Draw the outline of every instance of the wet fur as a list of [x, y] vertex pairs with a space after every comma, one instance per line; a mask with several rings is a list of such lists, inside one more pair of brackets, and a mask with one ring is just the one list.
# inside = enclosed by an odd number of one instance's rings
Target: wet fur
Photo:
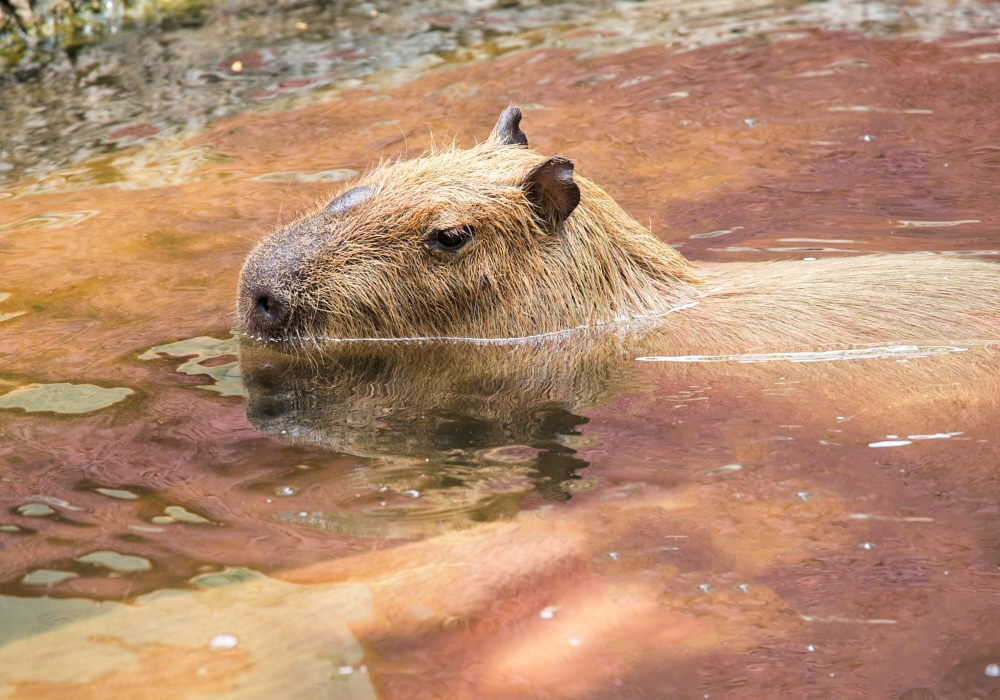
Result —
[[[345, 210], [326, 211], [334, 197], [266, 237], [251, 253], [241, 274], [239, 312], [245, 335], [298, 347], [341, 338], [521, 338], [660, 317], [673, 347], [719, 347], [740, 352], [838, 343], [988, 339], [1000, 338], [1000, 317], [996, 312], [1000, 280], [995, 264], [919, 254], [801, 261], [693, 265], [625, 213], [610, 196], [590, 180], [576, 176], [581, 201], [566, 221], [555, 225], [527, 197], [524, 180], [546, 158], [523, 145], [506, 142], [497, 129], [486, 142], [466, 151], [453, 147], [432, 151], [414, 160], [383, 163], [352, 186], [373, 188], [373, 196]], [[265, 282], [288, 300], [292, 316], [278, 337], [255, 329], [251, 289]], [[426, 241], [434, 230], [463, 226], [473, 227], [473, 241], [456, 256], [428, 249]]]

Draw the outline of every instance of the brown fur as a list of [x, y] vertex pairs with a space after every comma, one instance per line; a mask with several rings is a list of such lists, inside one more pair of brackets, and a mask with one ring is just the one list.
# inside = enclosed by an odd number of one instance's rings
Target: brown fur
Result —
[[[626, 214], [597, 184], [578, 176], [579, 204], [561, 225], [546, 218], [527, 194], [526, 178], [547, 158], [502, 137], [504, 118], [488, 140], [471, 149], [443, 148], [413, 160], [382, 164], [353, 185], [373, 189], [367, 200], [332, 214], [325, 210], [335, 198], [278, 229], [252, 251], [241, 273], [239, 311], [242, 332], [253, 338], [296, 346], [336, 339], [441, 338], [503, 339], [532, 337], [589, 327], [658, 318], [670, 345], [740, 351], [863, 342], [992, 339], [1000, 337], [1000, 315], [996, 314], [1000, 277], [994, 264], [924, 255], [886, 256], [811, 261], [693, 265]], [[473, 230], [472, 241], [456, 255], [446, 255], [426, 245], [434, 231], [465, 226]], [[285, 313], [280, 325], [265, 327], [253, 307], [263, 290], [277, 298]]]

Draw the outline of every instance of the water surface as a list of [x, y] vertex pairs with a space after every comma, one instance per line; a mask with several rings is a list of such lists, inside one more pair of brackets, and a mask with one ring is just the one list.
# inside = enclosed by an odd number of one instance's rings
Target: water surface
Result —
[[[53, 136], [86, 90], [42, 97], [43, 80], [78, 80], [56, 69], [3, 94], [4, 162], [13, 163], [0, 194], [0, 494], [0, 693], [7, 697], [172, 697], [960, 698], [1000, 696], [1000, 560], [996, 348], [959, 337], [930, 349], [814, 348], [840, 357], [762, 357], [752, 349], [710, 362], [638, 362], [637, 357], [685, 355], [682, 348], [637, 346], [616, 335], [580, 333], [546, 344], [483, 346], [421, 344], [332, 350], [322, 362], [298, 363], [233, 341], [235, 284], [244, 255], [266, 229], [386, 156], [415, 156], [433, 141], [484, 139], [501, 109], [518, 101], [533, 148], [569, 157], [657, 235], [695, 260], [750, 261], [899, 252], [991, 258], [997, 256], [1000, 30], [993, 4], [648, 4], [512, 7], [356, 6], [353, 35], [297, 36], [292, 14], [283, 39], [250, 21], [217, 48], [177, 53], [188, 79], [163, 78], [174, 103], [137, 88], [127, 104], [109, 101], [58, 142]], [[211, 24], [140, 38], [186, 46], [223, 29]], [[462, 45], [421, 43], [456, 36], [462, 25]], [[325, 51], [337, 68], [309, 63]], [[508, 28], [470, 36], [482, 24]], [[113, 139], [100, 130], [136, 128]]]

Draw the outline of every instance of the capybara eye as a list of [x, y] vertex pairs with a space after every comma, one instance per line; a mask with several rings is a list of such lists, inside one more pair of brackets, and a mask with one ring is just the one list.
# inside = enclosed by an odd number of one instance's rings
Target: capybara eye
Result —
[[470, 242], [472, 238], [472, 231], [467, 227], [457, 227], [437, 231], [432, 234], [429, 241], [430, 246], [439, 250], [450, 252], [454, 252], [459, 250]]

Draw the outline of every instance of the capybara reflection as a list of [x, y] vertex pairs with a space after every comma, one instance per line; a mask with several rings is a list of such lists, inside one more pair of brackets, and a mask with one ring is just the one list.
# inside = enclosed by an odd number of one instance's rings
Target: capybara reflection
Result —
[[514, 106], [504, 111], [488, 140], [468, 150], [451, 147], [432, 151], [416, 159], [379, 165], [348, 190], [280, 227], [254, 247], [241, 272], [237, 307], [242, 334], [268, 344], [302, 347], [343, 339], [457, 338], [482, 340], [529, 338], [594, 326], [654, 321], [669, 332], [671, 346], [727, 347], [742, 350], [823, 344], [938, 339], [993, 339], [1000, 333], [1000, 315], [996, 311], [1000, 279], [995, 264], [927, 255], [901, 255], [761, 263], [693, 264], [651, 234], [592, 181], [574, 175], [573, 163], [562, 157], [546, 157], [530, 150], [520, 126], [521, 112]]

